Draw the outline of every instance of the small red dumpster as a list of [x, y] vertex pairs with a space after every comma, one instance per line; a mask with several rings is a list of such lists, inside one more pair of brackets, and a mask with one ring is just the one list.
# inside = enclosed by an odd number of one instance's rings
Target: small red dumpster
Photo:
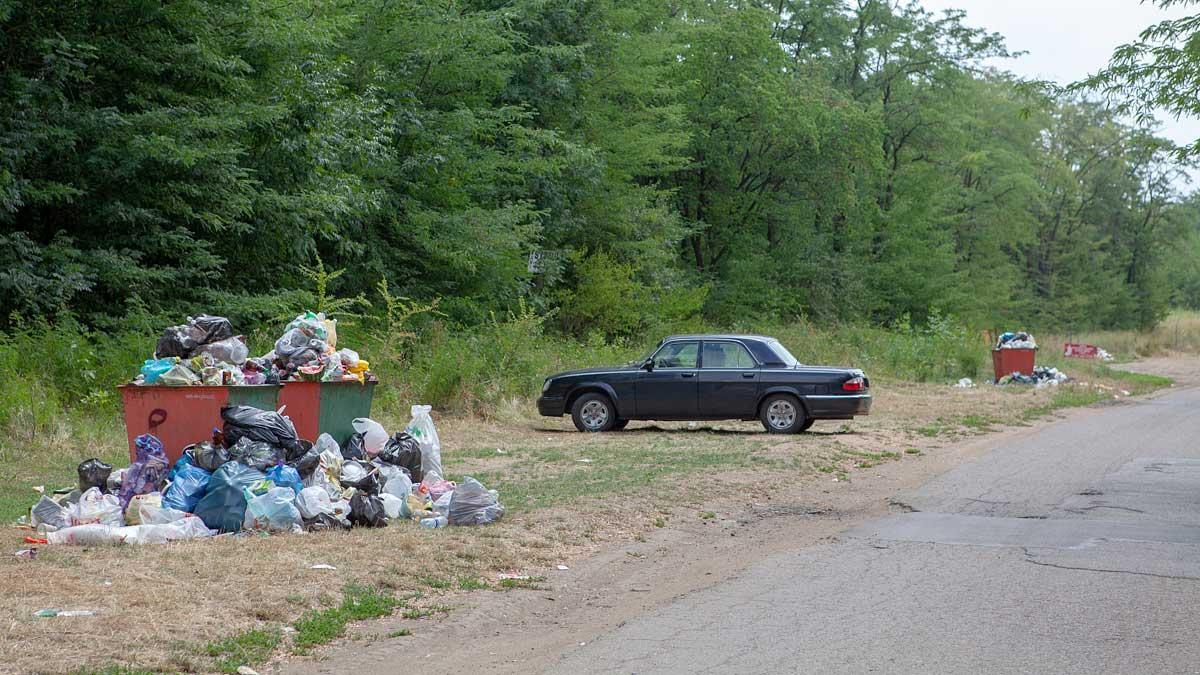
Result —
[[1032, 376], [1036, 361], [1036, 349], [1007, 348], [1007, 349], [993, 349], [993, 360], [995, 379], [998, 380], [1007, 375], [1018, 373], [1028, 376]]

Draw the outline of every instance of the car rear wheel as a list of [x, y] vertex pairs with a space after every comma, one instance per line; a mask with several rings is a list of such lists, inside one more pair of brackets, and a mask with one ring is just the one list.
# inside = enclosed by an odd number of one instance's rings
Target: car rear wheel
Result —
[[582, 432], [602, 432], [611, 430], [617, 422], [614, 406], [607, 396], [597, 393], [588, 393], [579, 397], [572, 406], [572, 419], [577, 429]]
[[787, 434], [798, 433], [811, 426], [803, 407], [795, 397], [787, 394], [777, 394], [769, 397], [763, 402], [760, 413], [760, 420], [768, 433]]

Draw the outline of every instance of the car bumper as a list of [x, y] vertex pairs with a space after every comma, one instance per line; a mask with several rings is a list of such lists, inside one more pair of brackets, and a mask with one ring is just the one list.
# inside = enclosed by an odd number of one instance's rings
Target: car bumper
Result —
[[537, 402], [538, 412], [543, 416], [552, 416], [559, 417], [565, 414], [565, 398], [556, 396], [551, 397], [545, 396], [541, 396]]
[[822, 419], [847, 419], [858, 416], [864, 416], [869, 414], [873, 400], [869, 393], [859, 394], [833, 395], [823, 396], [806, 396], [805, 400], [809, 407], [809, 413], [813, 418]]

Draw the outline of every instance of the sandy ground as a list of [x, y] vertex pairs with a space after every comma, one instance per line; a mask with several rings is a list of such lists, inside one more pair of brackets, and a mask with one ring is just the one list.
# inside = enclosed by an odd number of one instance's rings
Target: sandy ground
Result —
[[[1046, 406], [1055, 392], [1022, 387], [961, 389], [937, 384], [877, 383], [874, 415], [848, 423], [819, 423], [811, 433], [793, 437], [768, 436], [757, 424], [633, 424], [625, 433], [577, 435], [566, 420], [518, 419], [504, 423], [439, 419], [445, 465], [450, 474], [487, 476], [511, 507], [510, 516], [496, 526], [425, 531], [405, 522], [380, 530], [237, 538], [142, 547], [43, 547], [37, 561], [0, 557], [0, 672], [61, 672], [119, 666], [190, 672], [212, 669], [204, 645], [254, 628], [285, 628], [303, 612], [335, 603], [345, 582], [360, 582], [388, 588], [420, 605], [449, 605], [450, 613], [413, 621], [395, 617], [353, 626], [348, 639], [303, 658], [289, 657], [287, 637], [276, 662], [256, 669], [341, 672], [354, 668], [399, 670], [401, 661], [424, 659], [420, 667], [461, 669], [465, 661], [489, 669], [537, 670], [556, 647], [584, 640], [679, 594], [721, 582], [759, 556], [800, 541], [816, 541], [866, 517], [894, 509], [888, 497], [987, 448], [995, 432], [1027, 434], [1026, 410]], [[96, 610], [93, 617], [38, 619], [32, 613], [46, 607]], [[533, 576], [536, 590], [504, 590], [498, 576], [511, 573]], [[466, 592], [443, 588], [465, 580], [486, 585], [486, 590]], [[10, 550], [20, 549], [22, 532], [9, 532]], [[310, 569], [318, 562], [337, 566], [337, 572]], [[411, 629], [411, 637], [384, 637], [399, 629]], [[1173, 368], [1175, 359], [1147, 366]]]

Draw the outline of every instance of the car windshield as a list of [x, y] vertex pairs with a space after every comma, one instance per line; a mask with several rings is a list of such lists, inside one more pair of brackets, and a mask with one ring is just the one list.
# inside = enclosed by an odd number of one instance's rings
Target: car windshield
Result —
[[793, 367], [800, 364], [799, 362], [781, 343], [776, 340], [772, 340], [768, 344], [773, 353], [788, 367]]
[[649, 360], [657, 351], [663, 343], [659, 342], [647, 350], [642, 357], [628, 363], [628, 365], [640, 366]]

